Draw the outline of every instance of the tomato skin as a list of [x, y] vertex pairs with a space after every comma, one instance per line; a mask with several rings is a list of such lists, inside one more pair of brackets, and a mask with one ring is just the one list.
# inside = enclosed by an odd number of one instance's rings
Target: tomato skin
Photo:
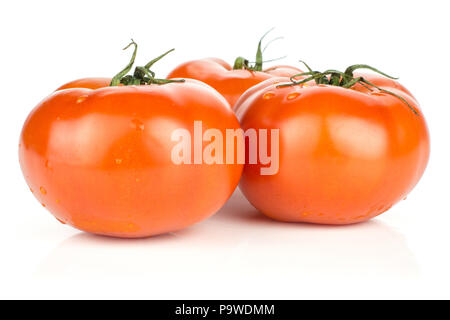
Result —
[[389, 94], [377, 91], [371, 92], [359, 84], [349, 89], [327, 85], [318, 85], [310, 82], [305, 86], [278, 87], [269, 83], [239, 102], [235, 107], [242, 129], [279, 129], [279, 172], [275, 175], [260, 175], [261, 164], [246, 164], [240, 184], [240, 188], [249, 201], [261, 212], [275, 220], [327, 224], [350, 224], [368, 220], [382, 213], [407, 195], [419, 181], [427, 165], [430, 145], [427, 125], [417, 102], [404, 87], [394, 81], [371, 75], [363, 75], [367, 80], [403, 97], [419, 112], [420, 116], [415, 115], [403, 101]]
[[281, 76], [287, 77], [301, 73], [300, 69], [289, 66], [278, 66], [272, 67], [262, 72], [258, 71], [252, 71], [243, 69], [233, 70], [231, 66], [223, 60], [216, 58], [204, 58], [206, 59], [195, 60], [186, 62], [180, 65], [170, 72], [167, 78], [187, 78], [199, 80], [209, 85], [214, 88], [226, 98], [232, 108], [239, 97], [248, 89], [261, 82], [270, 78]]
[[31, 112], [24, 125], [21, 135], [19, 153], [22, 171], [29, 186], [35, 196], [58, 220], [88, 232], [111, 236], [132, 238], [149, 236], [179, 230], [204, 219], [216, 212], [226, 201], [237, 185], [242, 171], [242, 165], [237, 164], [215, 165], [200, 164], [192, 165], [175, 165], [171, 159], [171, 149], [178, 141], [171, 141], [171, 134], [174, 129], [185, 128], [193, 134], [193, 124], [195, 120], [203, 120], [203, 126], [223, 130], [240, 128], [237, 119], [222, 96], [202, 83], [193, 80], [182, 83], [172, 83], [161, 85], [107, 87], [95, 90], [78, 88], [57, 91], [43, 101]]
[[106, 87], [110, 86], [111, 78], [94, 77], [92, 78], [84, 78], [75, 80], [65, 84], [59, 87], [56, 91], [73, 88], [78, 88], [97, 89]]
[[265, 88], [271, 85], [289, 82], [289, 77], [272, 77], [261, 82], [253, 86], [244, 92], [239, 98], [236, 102], [233, 107], [233, 111], [238, 115], [240, 108], [245, 110], [252, 101], [254, 97], [258, 94], [260, 90]]
[[287, 65], [278, 65], [265, 69], [264, 72], [276, 77], [290, 77], [294, 75], [296, 75], [300, 73], [303, 73], [303, 71], [295, 67]]

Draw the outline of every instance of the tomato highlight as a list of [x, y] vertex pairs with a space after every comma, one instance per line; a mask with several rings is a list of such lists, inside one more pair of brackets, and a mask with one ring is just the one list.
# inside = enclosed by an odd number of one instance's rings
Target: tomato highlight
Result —
[[[407, 195], [418, 182], [427, 165], [430, 145], [426, 122], [418, 103], [409, 91], [390, 77], [367, 65], [353, 65], [344, 72], [329, 69], [325, 72], [308, 71], [289, 78], [270, 80], [248, 90], [234, 106], [243, 130], [254, 129], [279, 129], [280, 138], [279, 171], [277, 175], [263, 176], [259, 173], [263, 163], [245, 165], [240, 184], [240, 188], [249, 201], [261, 212], [271, 218], [282, 221], [327, 224], [348, 224], [366, 221], [384, 212]], [[363, 68], [369, 69], [382, 74], [353, 74], [354, 70]]]
[[[206, 128], [213, 127], [225, 135], [227, 129], [240, 129], [238, 121], [225, 99], [212, 88], [196, 80], [172, 79], [157, 79], [150, 69], [151, 65], [160, 59], [164, 54], [143, 67], [137, 67], [133, 75], [126, 75], [134, 63], [137, 47], [133, 40], [135, 49], [130, 63], [110, 81], [110, 85], [104, 86], [105, 80], [88, 80], [76, 81], [62, 87], [38, 104], [25, 121], [20, 138], [19, 156], [22, 170], [26, 180], [35, 197], [60, 221], [87, 232], [103, 235], [127, 238], [146, 237], [183, 229], [210, 216], [220, 209], [233, 192], [239, 181], [243, 165], [238, 163], [218, 165], [201, 164], [189, 166], [174, 164], [171, 158], [171, 151], [176, 143], [171, 138], [172, 132], [181, 127], [191, 132], [194, 121], [200, 120]], [[79, 88], [79, 84], [96, 88]]]

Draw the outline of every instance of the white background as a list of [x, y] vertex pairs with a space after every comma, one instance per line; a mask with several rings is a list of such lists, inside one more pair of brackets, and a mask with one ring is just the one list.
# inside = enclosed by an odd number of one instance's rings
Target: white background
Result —
[[[450, 298], [450, 216], [449, 193], [450, 69], [448, 1], [185, 1], [16, 1], [0, 2], [0, 51], [1, 61], [0, 192], [1, 196], [0, 235], [0, 298], [378, 298]], [[177, 50], [154, 67], [158, 75], [164, 76], [179, 63], [191, 59], [212, 56], [220, 57], [230, 62], [239, 54], [253, 58], [260, 35], [273, 26], [276, 30], [270, 35], [286, 37], [266, 51], [266, 59], [289, 54], [285, 62], [300, 66], [297, 59], [304, 59], [317, 69], [336, 68], [343, 69], [350, 64], [366, 63], [401, 77], [400, 81], [420, 100], [430, 128], [432, 146], [430, 162], [423, 178], [407, 199], [379, 217], [367, 223], [343, 227], [277, 223], [263, 217], [237, 192], [222, 210], [210, 219], [180, 232], [141, 240], [121, 240], [90, 235], [62, 225], [35, 200], [23, 179], [18, 162], [18, 139], [23, 121], [34, 106], [55, 88], [68, 81], [87, 76], [112, 76], [128, 62], [130, 52], [120, 51], [132, 36], [141, 45], [137, 63], [142, 64], [174, 46]]]

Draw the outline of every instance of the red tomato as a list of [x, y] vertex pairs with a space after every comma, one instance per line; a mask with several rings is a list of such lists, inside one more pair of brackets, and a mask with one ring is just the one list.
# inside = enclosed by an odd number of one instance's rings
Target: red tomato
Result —
[[177, 128], [185, 128], [192, 133], [194, 120], [202, 120], [204, 126], [219, 129], [225, 134], [226, 129], [239, 128], [239, 123], [225, 101], [214, 91], [194, 82], [172, 83], [163, 85], [110, 87], [96, 90], [84, 89], [72, 89], [56, 92], [38, 105], [25, 122], [21, 137], [20, 157], [22, 169], [28, 184], [36, 197], [59, 220], [87, 232], [122, 237], [143, 237], [178, 230], [204, 219], [216, 212], [226, 201], [237, 186], [243, 165], [177, 165], [171, 162], [171, 149], [176, 143], [171, 140], [171, 132]]
[[292, 76], [302, 72], [301, 70], [294, 67], [283, 66], [270, 68], [265, 71], [256, 71], [244, 69], [233, 70], [231, 66], [224, 61], [216, 58], [206, 58], [187, 62], [182, 64], [169, 73], [168, 78], [190, 78], [199, 80], [209, 85], [214, 88], [225, 97], [232, 107], [238, 99], [246, 90], [263, 81], [278, 76]]
[[193, 135], [194, 121], [202, 121], [203, 128], [214, 128], [225, 134], [225, 129], [239, 129], [239, 122], [223, 97], [213, 89], [195, 80], [189, 80], [183, 83], [119, 86], [94, 89], [75, 88], [57, 91], [42, 101], [29, 115], [22, 129], [19, 152], [21, 167], [27, 182], [35, 197], [60, 221], [85, 231], [98, 234], [121, 237], [144, 237], [179, 230], [207, 218], [221, 208], [238, 184], [242, 169], [240, 164], [209, 165], [205, 163], [192, 165], [176, 164], [171, 159], [172, 148], [178, 143], [170, 138], [175, 129], [185, 128]]
[[[273, 29], [270, 29], [259, 41], [254, 65], [250, 65], [249, 61], [239, 56], [232, 67], [226, 62], [221, 59], [215, 58], [208, 58], [186, 62], [180, 65], [170, 72], [168, 76], [169, 79], [176, 78], [189, 78], [199, 80], [209, 85], [214, 88], [226, 98], [232, 108], [243, 93], [248, 89], [261, 82], [268, 79], [281, 76], [288, 77], [301, 73], [302, 71], [296, 67], [282, 65], [278, 66], [274, 66], [264, 70], [263, 65], [264, 61], [262, 56], [264, 51], [261, 46], [263, 38]], [[281, 38], [276, 38], [269, 42], [269, 43]]]
[[[242, 129], [279, 129], [279, 172], [273, 175], [261, 175], [260, 169], [267, 166], [260, 163], [246, 164], [240, 184], [240, 188], [249, 201], [264, 214], [274, 219], [285, 221], [327, 224], [347, 224], [365, 221], [384, 212], [408, 194], [418, 182], [426, 167], [429, 156], [429, 135], [424, 117], [415, 98], [398, 82], [375, 75], [366, 75], [351, 88], [319, 83], [330, 81], [329, 73], [323, 75], [312, 73], [319, 85], [312, 81], [294, 86], [287, 77], [284, 84], [268, 82], [246, 92], [235, 107]], [[361, 79], [357, 76], [350, 73], [353, 79]]]

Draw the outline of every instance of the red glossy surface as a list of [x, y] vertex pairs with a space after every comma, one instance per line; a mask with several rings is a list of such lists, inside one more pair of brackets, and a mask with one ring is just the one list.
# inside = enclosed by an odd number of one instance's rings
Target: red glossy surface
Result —
[[20, 162], [26, 180], [35, 197], [60, 221], [85, 231], [99, 234], [122, 237], [143, 237], [178, 230], [209, 217], [223, 205], [234, 190], [241, 176], [242, 166], [237, 164], [223, 165], [175, 165], [171, 159], [171, 149], [177, 142], [170, 139], [174, 129], [185, 128], [192, 133], [194, 120], [203, 120], [203, 126], [215, 128], [225, 133], [225, 129], [239, 128], [239, 123], [224, 98], [215, 91], [201, 83], [193, 80], [185, 83], [172, 83], [163, 85], [107, 87], [95, 90], [75, 88], [55, 92], [38, 105], [31, 113], [25, 122], [20, 140]]
[[364, 221], [382, 213], [407, 195], [417, 183], [425, 170], [429, 156], [430, 143], [426, 122], [417, 102], [407, 90], [395, 81], [365, 74], [366, 79], [405, 98], [421, 115], [415, 115], [403, 101], [389, 94], [377, 91], [370, 92], [360, 84], [351, 89], [312, 83], [302, 86], [278, 87], [270, 81], [256, 89], [250, 89], [234, 108], [243, 129], [279, 129], [280, 138], [279, 153], [279, 171], [277, 175], [265, 176], [260, 174], [261, 164], [246, 164], [239, 186], [249, 201], [263, 213], [272, 218], [284, 221], [297, 221], [327, 224], [346, 224]]
[[168, 78], [189, 78], [199, 80], [213, 87], [227, 99], [232, 108], [238, 99], [246, 90], [267, 79], [279, 76], [291, 76], [302, 72], [301, 70], [290, 66], [277, 66], [269, 68], [263, 72], [246, 70], [242, 69], [237, 70], [233, 70], [231, 66], [223, 60], [216, 58], [207, 58], [205, 59], [195, 60], [184, 63], [174, 69], [168, 76]]

